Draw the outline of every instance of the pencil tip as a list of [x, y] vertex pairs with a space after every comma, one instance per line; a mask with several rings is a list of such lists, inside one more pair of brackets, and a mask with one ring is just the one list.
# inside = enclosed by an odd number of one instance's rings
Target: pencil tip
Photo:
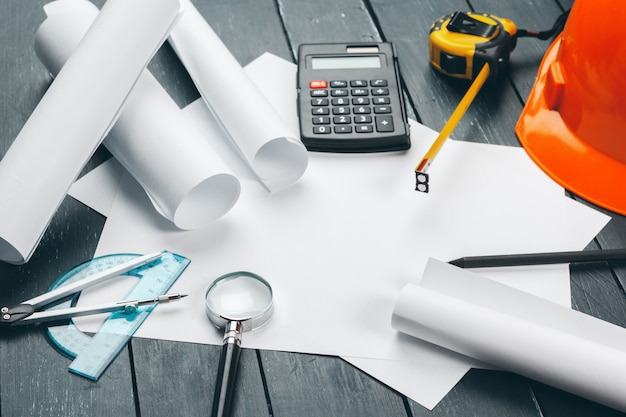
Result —
[[457, 267], [463, 268], [464, 266], [464, 260], [463, 258], [459, 258], [448, 262], [450, 264]]

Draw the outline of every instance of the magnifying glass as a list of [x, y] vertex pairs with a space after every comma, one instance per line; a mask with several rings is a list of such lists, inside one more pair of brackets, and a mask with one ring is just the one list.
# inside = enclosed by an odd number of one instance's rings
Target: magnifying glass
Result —
[[243, 331], [253, 330], [265, 324], [271, 316], [273, 309], [273, 294], [270, 284], [261, 277], [250, 272], [237, 271], [219, 277], [208, 287], [205, 297], [205, 311], [210, 321], [219, 328], [224, 330], [224, 337], [212, 408], [212, 417], [230, 416], [234, 384], [239, 358]]

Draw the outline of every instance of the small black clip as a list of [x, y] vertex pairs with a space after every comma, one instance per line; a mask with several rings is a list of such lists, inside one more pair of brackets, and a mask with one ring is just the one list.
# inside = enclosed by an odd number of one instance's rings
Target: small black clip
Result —
[[497, 25], [493, 25], [486, 23], [474, 18], [463, 12], [455, 12], [447, 26], [448, 31], [459, 33], [477, 36], [485, 38], [489, 38], [493, 35], [497, 28]]
[[415, 171], [416, 181], [416, 185], [415, 190], [420, 192], [427, 193], [429, 192], [429, 175], [425, 172], [419, 171]]
[[33, 314], [35, 310], [33, 306], [29, 304], [20, 304], [10, 308], [5, 306], [0, 308], [0, 325], [11, 325]]

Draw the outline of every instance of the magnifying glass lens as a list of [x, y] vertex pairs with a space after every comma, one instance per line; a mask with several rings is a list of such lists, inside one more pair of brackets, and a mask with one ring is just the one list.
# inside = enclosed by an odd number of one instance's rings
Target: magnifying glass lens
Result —
[[266, 283], [254, 277], [242, 275], [233, 275], [222, 279], [216, 282], [207, 293], [206, 300], [206, 308], [229, 320], [244, 320], [252, 318], [264, 313], [272, 302], [272, 294], [271, 290]]

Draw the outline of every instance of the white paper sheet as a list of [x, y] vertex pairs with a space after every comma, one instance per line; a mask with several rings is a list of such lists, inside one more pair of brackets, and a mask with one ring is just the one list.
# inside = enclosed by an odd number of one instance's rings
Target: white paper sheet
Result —
[[[240, 190], [240, 184], [205, 139], [190, 124], [180, 109], [147, 68], [140, 77], [127, 100], [123, 110], [104, 142], [105, 146], [142, 186], [159, 213], [182, 229], [193, 229], [206, 226], [230, 210], [238, 198]], [[46, 21], [37, 32], [35, 46], [38, 56], [52, 75], [56, 75], [78, 45], [98, 14], [98, 8], [87, 0], [74, 0], [49, 3], [45, 8], [48, 14]]]
[[392, 326], [399, 331], [506, 370], [512, 371], [625, 412], [626, 398], [622, 380], [626, 372], [626, 329], [523, 292], [432, 258], [427, 264], [420, 284], [408, 284], [402, 291], [393, 311]]
[[[230, 214], [204, 230], [183, 232], [170, 229], [150, 213], [132, 181], [122, 181], [98, 246], [97, 254], [128, 251], [145, 252], [166, 249], [188, 256], [193, 262], [172, 290], [191, 294], [171, 310], [155, 311], [136, 336], [219, 344], [222, 336], [204, 317], [203, 296], [208, 283], [223, 273], [244, 268], [260, 274], [271, 282], [275, 291], [275, 314], [263, 329], [244, 335], [243, 346], [339, 355], [431, 409], [473, 364], [457, 355], [442, 354], [428, 344], [419, 345], [398, 335], [390, 326], [390, 313], [404, 284], [418, 280], [429, 255], [449, 260], [469, 255], [582, 249], [608, 221], [608, 217], [564, 197], [564, 190], [547, 178], [530, 160], [522, 149], [449, 141], [431, 168], [431, 194], [415, 193], [413, 168], [437, 134], [417, 123], [412, 123], [412, 150], [385, 154], [340, 155], [311, 153], [308, 173], [294, 186], [278, 194], [266, 194], [256, 186], [249, 173], [236, 171], [243, 188], [241, 200]], [[569, 275], [567, 266], [554, 266], [528, 275], [513, 267], [491, 272], [527, 290], [549, 295], [566, 304], [569, 300]], [[271, 83], [282, 84], [286, 103], [295, 103], [295, 67], [267, 54], [254, 63], [255, 76]], [[82, 293], [80, 303], [119, 297], [125, 291], [109, 286], [98, 291]], [[185, 110], [192, 118], [204, 113], [198, 101]], [[282, 114], [294, 120], [295, 106], [291, 105]], [[83, 328], [96, 330], [96, 323], [82, 323]]]
[[277, 191], [292, 185], [299, 179], [306, 170], [308, 159], [306, 149], [300, 141], [298, 130], [293, 130], [248, 77], [230, 52], [200, 14], [191, 1], [182, 0], [186, 10], [180, 21], [170, 35], [169, 41], [189, 73], [202, 97], [227, 134], [230, 140], [250, 166], [268, 191]]
[[24, 263], [28, 261], [57, 208], [82, 168], [111, 127], [131, 89], [150, 59], [164, 40], [179, 14], [180, 6], [178, 0], [109, 0], [79, 46], [44, 95], [0, 163], [0, 260], [12, 263]]

